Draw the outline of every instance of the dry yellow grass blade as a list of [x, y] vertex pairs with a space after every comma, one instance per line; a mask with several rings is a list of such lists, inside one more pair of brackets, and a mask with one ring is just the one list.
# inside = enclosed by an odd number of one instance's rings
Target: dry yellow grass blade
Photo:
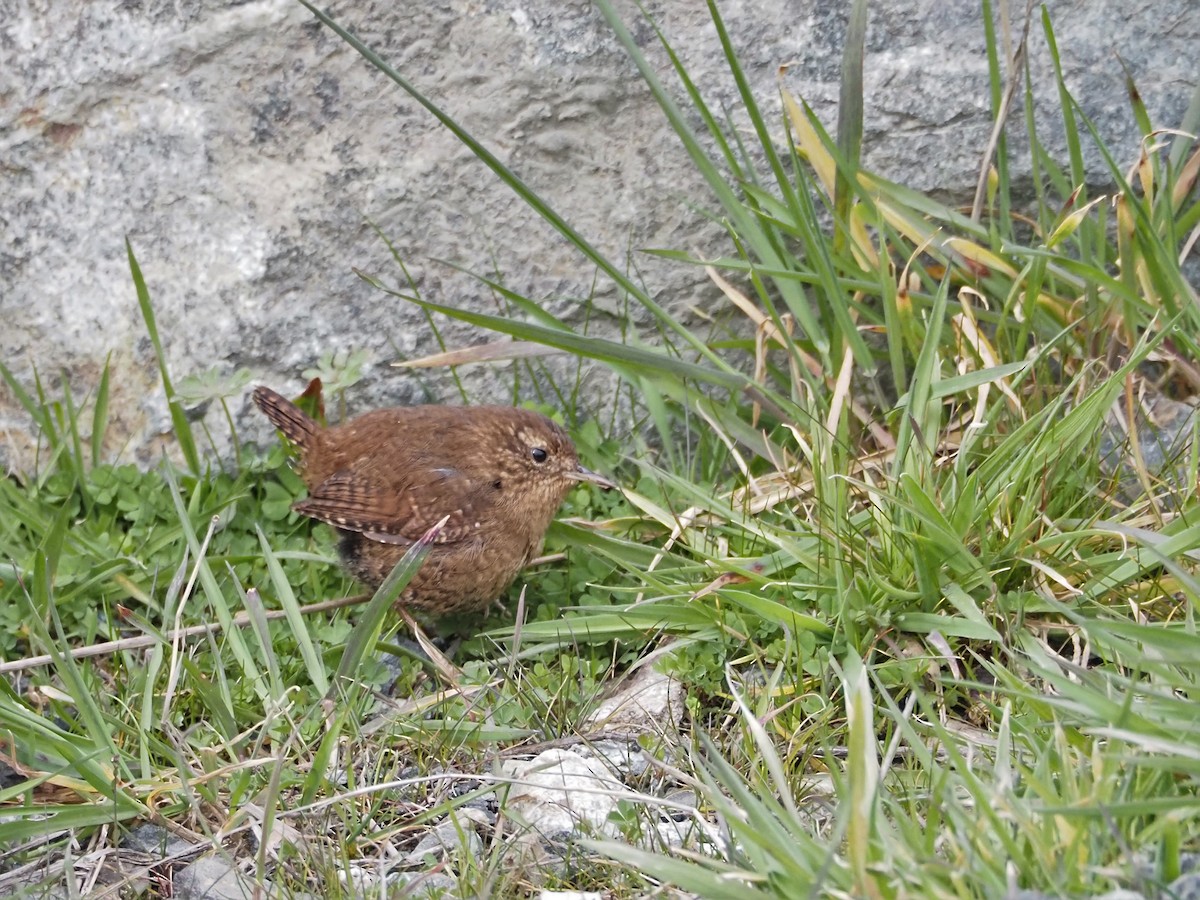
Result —
[[[1138, 284], [1144, 296], [1148, 299], [1156, 296], [1152, 289], [1147, 293], [1143, 281], [1145, 267], [1139, 266], [1139, 256], [1134, 239], [1136, 227], [1136, 218], [1130, 207], [1129, 198], [1123, 193], [1117, 195], [1114, 200], [1117, 222], [1119, 268], [1123, 278]], [[1123, 335], [1122, 340], [1128, 345], [1133, 336]]]
[[[812, 375], [830, 383], [819, 361], [786, 339], [791, 337], [794, 320], [789, 314], [779, 317], [785, 332], [780, 330], [766, 313], [711, 266], [705, 266], [705, 272], [735, 306], [754, 324], [756, 331], [754, 379], [761, 384], [765, 382], [767, 341], [772, 340], [781, 348], [788, 350], [788, 362], [792, 385], [798, 385], [804, 383], [798, 366], [802, 363]], [[856, 419], [870, 431], [877, 445], [885, 449], [894, 447], [894, 442], [887, 430], [874, 421], [866, 409], [854, 401], [850, 401], [850, 408]], [[761, 404], [755, 400], [752, 405], [752, 424], [757, 425], [761, 411]]]
[[[767, 341], [772, 340], [781, 348], [788, 349], [788, 341], [768, 315], [731, 283], [725, 279], [712, 266], [706, 266], [704, 271], [726, 296], [755, 326], [755, 366], [753, 378], [759, 384], [765, 384], [766, 368]], [[818, 362], [798, 348], [794, 348], [794, 354], [789, 353], [789, 367], [793, 385], [802, 382], [797, 363], [797, 354], [812, 373], [816, 374], [821, 370]], [[792, 335], [794, 320], [790, 314], [785, 314], [779, 318], [788, 339]], [[761, 403], [756, 399], [752, 404], [751, 424], [757, 426], [761, 412]]]
[[952, 236], [946, 238], [942, 245], [943, 249], [957, 254], [969, 262], [976, 265], [966, 267], [975, 275], [988, 274], [984, 271], [980, 271], [979, 266], [989, 271], [1001, 273], [1010, 278], [1018, 278], [1018, 271], [996, 254], [984, 247], [965, 238]]
[[436, 647], [413, 617], [402, 605], [396, 608], [403, 620], [414, 636], [420, 647], [426, 654], [444, 681], [452, 687], [456, 689], [460, 687], [462, 678], [462, 671], [456, 666]]
[[566, 352], [557, 348], [526, 341], [503, 340], [452, 350], [412, 360], [392, 362], [392, 367], [425, 368], [453, 366], [484, 362], [502, 361], [555, 355]]
[[401, 701], [389, 701], [390, 705], [388, 709], [362, 726], [363, 737], [369, 737], [394, 726], [397, 721], [427, 714], [431, 711], [456, 699], [470, 700], [478, 695], [495, 689], [496, 684], [495, 680], [482, 685], [461, 685], [448, 689], [435, 691], [429, 694], [405, 699]]
[[[982, 304], [987, 304], [983, 295], [971, 288], [963, 287], [957, 294], [963, 311], [950, 319], [956, 335], [958, 346], [957, 369], [961, 375], [971, 370], [993, 368], [999, 365], [999, 356], [990, 342], [980, 329], [970, 300], [973, 296]], [[982, 424], [987, 396], [993, 383], [1005, 397], [1011, 410], [1024, 419], [1022, 403], [1010, 386], [1008, 376], [979, 384], [973, 424]]]
[[841, 416], [843, 410], [849, 402], [850, 381], [854, 366], [854, 358], [851, 348], [847, 345], [844, 349], [843, 359], [830, 401], [828, 414], [825, 427], [828, 434], [837, 435]]
[[781, 91], [783, 102], [794, 131], [798, 148], [809, 162], [828, 197], [833, 197], [836, 172], [836, 165], [832, 156], [828, 153], [801, 106], [787, 90]]
[[1106, 195], [1102, 195], [1067, 215], [1052, 231], [1045, 241], [1046, 248], [1053, 248], [1074, 233], [1082, 222], [1090, 213], [1094, 207], [1109, 199]]
[[1200, 148], [1197, 148], [1181, 169], [1172, 192], [1172, 205], [1174, 210], [1178, 212], [1189, 195], [1197, 180], [1200, 175]]
[[[870, 196], [872, 203], [885, 222], [915, 246], [929, 248], [947, 262], [963, 269], [974, 279], [998, 274], [1018, 282], [1022, 275], [1012, 264], [989, 249], [967, 238], [952, 235], [940, 236], [943, 227], [928, 220], [926, 216], [890, 198], [887, 184], [873, 174], [860, 170], [857, 174], [858, 182]], [[793, 129], [797, 146], [812, 168], [824, 191], [832, 197], [836, 162], [821, 140], [802, 106], [788, 92], [782, 91], [783, 102]], [[865, 225], [866, 211], [860, 202], [851, 212], [850, 232], [856, 260], [865, 267], [876, 267], [881, 262]], [[1071, 300], [1039, 292], [1036, 303], [1064, 326], [1070, 321]]]
[[[782, 90], [781, 95], [795, 134], [797, 146], [812, 167], [825, 193], [832, 199], [835, 189], [836, 161], [826, 149], [801, 106], [788, 91]], [[860, 204], [855, 204], [851, 211], [848, 226], [852, 248], [857, 262], [865, 268], [873, 268], [879, 265], [879, 257], [870, 239], [864, 218], [865, 213]]]
[[[162, 636], [154, 634], [145, 634], [74, 648], [64, 655], [76, 660], [154, 646], [166, 640], [171, 641], [218, 633], [224, 629], [220, 622], [211, 622], [165, 632]], [[304, 615], [338, 609], [346, 606], [363, 604], [370, 599], [369, 595], [361, 594], [348, 597], [322, 601], [302, 606], [299, 611]], [[0, 663], [0, 675], [54, 664], [56, 656], [46, 654]], [[231, 624], [237, 627], [244, 627], [250, 624], [249, 613], [241, 612], [233, 617]], [[269, 610], [263, 615], [266, 620], [278, 620], [287, 617], [284, 610]]]

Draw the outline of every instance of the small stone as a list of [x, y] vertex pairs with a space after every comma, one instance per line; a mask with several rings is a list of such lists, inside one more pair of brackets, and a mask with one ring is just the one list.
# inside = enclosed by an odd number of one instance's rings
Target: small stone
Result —
[[713, 856], [725, 855], [727, 845], [718, 827], [704, 819], [697, 817], [682, 819], [663, 819], [657, 825], [658, 836], [663, 843], [674, 848], [683, 848]]
[[1200, 873], [1193, 871], [1176, 878], [1168, 887], [1164, 895], [1179, 900], [1200, 900]]
[[[254, 894], [255, 881], [242, 875], [231, 862], [220, 856], [213, 854], [202, 857], [174, 874], [172, 882], [173, 896], [179, 900], [242, 900]], [[269, 882], [264, 882], [260, 891], [269, 896], [271, 889]]]
[[695, 790], [679, 788], [669, 791], [663, 798], [665, 804], [661, 809], [664, 815], [671, 818], [691, 817], [692, 813], [699, 805], [699, 799]]
[[456, 808], [460, 814], [470, 814], [472, 820], [477, 824], [489, 826], [494, 825], [497, 817], [498, 800], [494, 791], [474, 797]]
[[162, 859], [183, 855], [199, 846], [178, 836], [160, 826], [149, 823], [144, 823], [125, 834], [120, 843], [121, 847]]
[[528, 761], [516, 760], [504, 763], [504, 772], [514, 779], [504, 809], [509, 814], [515, 813], [521, 821], [546, 839], [573, 832], [581, 825], [595, 832], [608, 836], [616, 836], [616, 831], [609, 819], [616, 808], [619, 796], [627, 791], [599, 760], [585, 758], [569, 750], [549, 749]]
[[635, 742], [616, 740], [600, 740], [584, 746], [580, 751], [581, 755], [599, 759], [607, 763], [610, 768], [624, 778], [641, 776], [650, 765], [645, 753]]
[[476, 808], [465, 804], [454, 812], [458, 817], [477, 826], [490, 826], [494, 824], [496, 817], [494, 811]]
[[409, 866], [425, 866], [430, 859], [437, 863], [449, 857], [467, 855], [477, 857], [482, 853], [483, 845], [470, 816], [458, 816], [442, 822], [422, 837], [415, 848], [402, 857], [401, 864]]
[[357, 894], [364, 895], [370, 892], [377, 892], [383, 880], [374, 865], [366, 865], [359, 863], [351, 862], [344, 868], [338, 870], [337, 874], [338, 882], [344, 887], [349, 889]]
[[590, 726], [598, 729], [617, 730], [636, 734], [648, 732], [658, 734], [668, 729], [676, 730], [682, 721], [684, 710], [684, 696], [682, 684], [671, 677], [648, 667], [639, 671], [633, 679], [603, 701], [587, 720]]
[[[412, 898], [456, 898], [460, 896], [457, 890], [458, 884], [456, 879], [443, 873], [436, 872], [432, 873], [396, 873], [387, 880], [390, 888], [402, 887], [402, 896]], [[394, 895], [389, 892], [387, 896]]]
[[[1145, 493], [1138, 470], [1143, 465], [1151, 480], [1162, 485], [1163, 489], [1158, 492], [1160, 501], [1170, 508], [1176, 508], [1180, 498], [1189, 495], [1191, 487], [1187, 482], [1187, 459], [1198, 407], [1193, 403], [1186, 403], [1152, 392], [1138, 400], [1131, 429], [1124, 398], [1118, 399], [1106, 415], [1099, 448], [1101, 470], [1117, 477], [1119, 498], [1127, 502], [1134, 501]], [[1136, 456], [1132, 447], [1136, 436]]]
[[22, 783], [26, 777], [5, 762], [0, 759], [0, 789], [4, 789]]

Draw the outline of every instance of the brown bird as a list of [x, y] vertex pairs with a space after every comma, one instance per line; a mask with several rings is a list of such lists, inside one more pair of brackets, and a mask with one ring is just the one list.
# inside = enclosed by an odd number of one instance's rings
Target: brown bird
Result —
[[422, 565], [399, 599], [400, 604], [440, 616], [483, 609], [498, 598], [540, 549], [545, 532], [568, 491], [579, 482], [592, 482], [607, 488], [613, 484], [580, 465], [574, 445], [564, 428], [536, 412], [503, 406], [455, 407], [427, 405], [376, 410], [327, 429], [277, 392], [261, 386], [253, 391], [254, 402], [299, 451], [299, 469], [310, 495], [292, 506], [296, 511], [333, 526], [341, 536], [339, 552], [348, 571], [371, 588], [377, 587], [413, 543], [445, 516], [450, 516]]

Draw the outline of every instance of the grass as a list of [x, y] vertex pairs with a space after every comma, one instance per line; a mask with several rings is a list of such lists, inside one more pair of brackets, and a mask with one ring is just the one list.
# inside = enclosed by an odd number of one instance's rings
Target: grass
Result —
[[[651, 660], [685, 685], [688, 729], [643, 740], [662, 777], [620, 808], [618, 834], [575, 847], [569, 866], [511, 868], [504, 811], [480, 855], [447, 863], [461, 895], [519, 896], [536, 883], [635, 895], [663, 883], [703, 896], [992, 897], [1021, 888], [1062, 896], [1167, 886], [1200, 848], [1197, 596], [1197, 423], [1182, 453], [1151, 466], [1146, 429], [1134, 427], [1150, 403], [1199, 393], [1197, 295], [1180, 268], [1200, 230], [1198, 102], [1183, 123], [1154, 123], [1131, 90], [1131, 114], [1145, 133], [1138, 159], [1115, 160], [1059, 77], [1068, 161], [1052, 159], [1028, 116], [1023, 135], [1000, 128], [974, 211], [951, 208], [860, 168], [862, 28], [850, 30], [837, 134], [830, 135], [799, 98], [783, 95], [783, 119], [775, 122], [752, 94], [716, 5], [709, 7], [749, 128], [736, 133], [707, 105], [668, 42], [642, 50], [606, 0], [597, 3], [712, 192], [708, 215], [725, 226], [728, 245], [712, 260], [661, 247], [651, 252], [705, 270], [729, 307], [704, 333], [687, 329], [439, 107], [318, 9], [312, 11], [435, 115], [653, 324], [652, 333], [595, 334], [554, 318], [535, 301], [483, 278], [503, 313], [456, 309], [419, 296], [403, 274], [362, 276], [401, 301], [516, 339], [514, 400], [551, 403], [574, 429], [587, 464], [618, 475], [624, 496], [573, 493], [547, 544], [562, 559], [533, 571], [506, 615], [464, 644], [453, 684], [414, 661], [400, 675], [401, 706], [383, 721], [376, 689], [389, 676], [371, 651], [387, 624], [388, 584], [367, 608], [307, 614], [303, 604], [352, 590], [333, 565], [329, 537], [288, 511], [301, 487], [278, 449], [263, 459], [241, 447], [230, 472], [203, 461], [181, 403], [237, 396], [244, 374], [198, 374], [169, 390], [181, 461], [147, 472], [102, 459], [108, 377], [80, 401], [69, 384], [24, 386], [0, 367], [44, 442], [37, 470], [0, 481], [0, 617], [0, 652], [7, 660], [45, 652], [54, 661], [0, 687], [0, 746], [21, 777], [1, 793], [0, 843], [8, 867], [110, 844], [137, 821], [158, 822], [237, 852], [239, 836], [256, 832], [253, 873], [282, 889], [351, 896], [344, 872], [411, 843], [430, 824], [458, 814], [473, 792], [450, 792], [445, 771], [482, 774], [519, 747], [592, 737], [587, 717], [604, 685]], [[576, 402], [581, 373], [546, 393], [548, 350], [615, 371], [638, 418], [626, 432], [600, 426]], [[663, 786], [694, 788], [722, 840], [671, 851], [654, 830]], [[994, 113], [1032, 91], [988, 24]], [[1013, 191], [1007, 146], [1018, 138], [1033, 148], [1035, 199]], [[149, 635], [150, 647], [74, 661], [68, 650], [134, 633]], [[1080, 160], [1089, 141], [1109, 163], [1110, 192], [1089, 197]], [[320, 361], [322, 379], [344, 392], [358, 379], [354, 359]], [[189, 644], [168, 635], [175, 627], [214, 619], [224, 627]], [[155, 338], [152, 304], [130, 249], [131, 269], [148, 331]], [[1101, 459], [1104, 440], [1123, 447], [1119, 468]], [[1040, 26], [1058, 67], [1051, 20]], [[664, 60], [678, 83], [661, 83]]]

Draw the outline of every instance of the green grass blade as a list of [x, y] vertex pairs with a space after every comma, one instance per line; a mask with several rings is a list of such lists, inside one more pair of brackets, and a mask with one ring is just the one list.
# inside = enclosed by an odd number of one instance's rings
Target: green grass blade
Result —
[[92, 419], [90, 441], [91, 464], [93, 468], [101, 464], [102, 459], [103, 443], [107, 430], [110, 393], [111, 357], [111, 352], [105, 360], [95, 398]]
[[196, 561], [198, 578], [204, 594], [223, 629], [223, 639], [231, 649], [243, 673], [261, 700], [269, 701], [269, 690], [240, 630], [233, 624], [233, 617], [219, 584], [205, 555], [181, 496], [177, 479], [169, 462], [164, 461], [162, 468], [176, 512], [178, 522], [191, 554]]
[[400, 595], [419, 569], [445, 523], [441, 521], [413, 544], [396, 565], [377, 590], [366, 607], [342, 654], [330, 691], [340, 691], [344, 682], [352, 681], [367, 655], [377, 642], [385, 617]]
[[133, 251], [131, 243], [126, 239], [127, 255], [141, 313], [158, 362], [160, 375], [166, 396], [174, 432], [185, 461], [192, 473], [197, 474], [201, 472], [200, 460], [190, 425], [183, 407], [176, 398], [169, 374], [148, 290]]
[[291, 631], [297, 642], [311, 680], [316, 688], [324, 695], [329, 691], [329, 685], [324, 664], [315, 648], [294, 593], [281, 564], [271, 548], [267, 537], [260, 527], [256, 524], [255, 528], [275, 593], [284, 612]]
[[865, 41], [867, 22], [867, 0], [854, 0], [851, 6], [843, 54], [838, 110], [837, 143], [840, 159], [836, 172], [834, 207], [835, 234], [834, 239], [834, 252], [845, 253], [850, 249], [846, 228], [856, 191], [853, 187], [857, 182], [857, 173], [863, 134], [863, 70]]
[[750, 387], [757, 388], [750, 379], [725, 367], [713, 368], [687, 362], [664, 352], [634, 347], [624, 343], [580, 335], [562, 328], [542, 326], [494, 314], [480, 313], [435, 302], [390, 289], [372, 277], [359, 273], [360, 277], [380, 290], [429, 310], [442, 313], [452, 318], [520, 339], [555, 347], [590, 358], [601, 360], [614, 366], [624, 366], [637, 371], [663, 373], [678, 381], [695, 380], [736, 390]]

